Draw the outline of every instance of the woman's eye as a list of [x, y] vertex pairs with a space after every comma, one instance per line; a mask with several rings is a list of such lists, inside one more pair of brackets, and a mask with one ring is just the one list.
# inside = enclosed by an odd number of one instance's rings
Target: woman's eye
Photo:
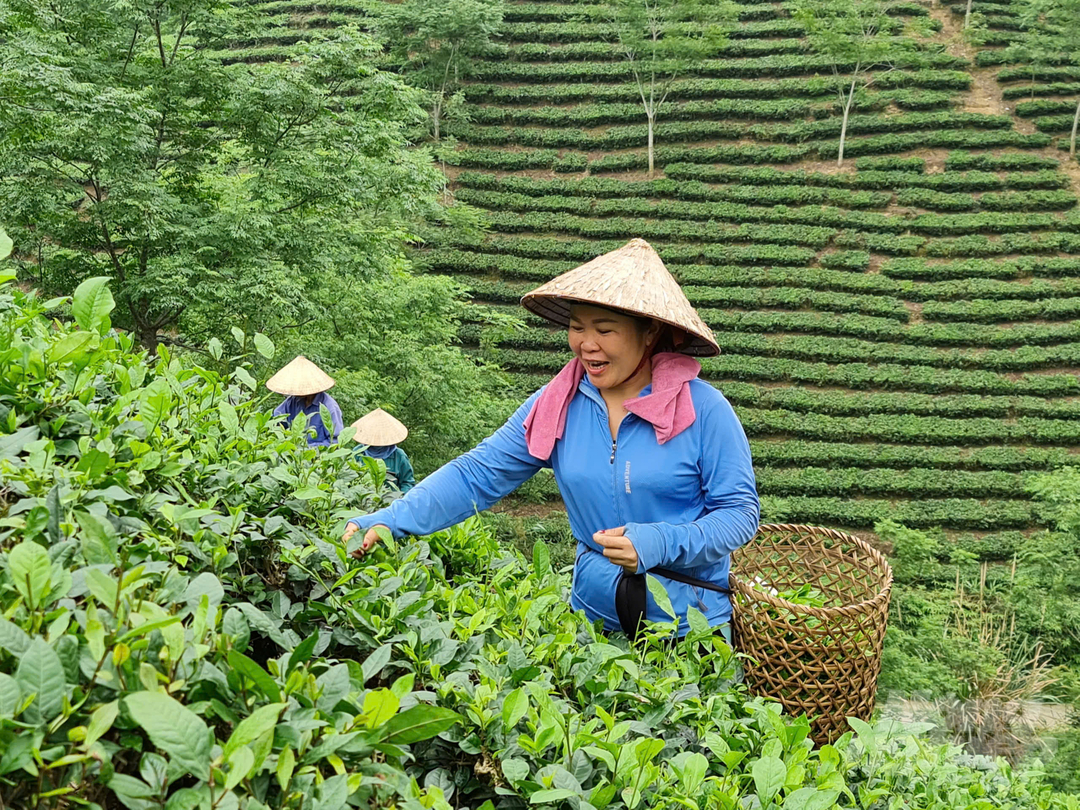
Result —
[[599, 334], [604, 335], [610, 334], [613, 330], [598, 330]]

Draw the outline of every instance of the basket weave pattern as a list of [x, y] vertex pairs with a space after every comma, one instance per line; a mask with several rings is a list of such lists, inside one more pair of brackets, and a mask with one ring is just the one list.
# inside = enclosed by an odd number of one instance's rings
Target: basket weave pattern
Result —
[[[734, 601], [733, 622], [737, 649], [752, 659], [743, 663], [749, 692], [779, 701], [790, 714], [807, 714], [811, 721], [811, 737], [819, 744], [831, 742], [849, 729], [846, 716], [869, 720], [873, 709], [892, 583], [891, 567], [881, 554], [861, 540], [836, 530], [792, 524], [762, 524], [755, 538], [733, 554], [730, 581]], [[807, 582], [825, 596], [825, 607], [795, 604], [770, 594], [769, 588], [782, 592], [799, 587]]]

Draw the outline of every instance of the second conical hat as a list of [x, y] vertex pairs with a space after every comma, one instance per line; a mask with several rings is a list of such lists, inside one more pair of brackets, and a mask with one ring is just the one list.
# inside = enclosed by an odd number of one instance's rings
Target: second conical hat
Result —
[[321, 370], [316, 364], [301, 355], [282, 368], [266, 382], [266, 387], [273, 392], [288, 396], [310, 396], [327, 390], [335, 385], [335, 380]]
[[571, 305], [586, 304], [620, 310], [636, 315], [650, 317], [683, 330], [689, 337], [689, 342], [678, 350], [692, 356], [714, 356], [721, 352], [710, 329], [701, 319], [655, 250], [643, 239], [635, 238], [623, 247], [600, 256], [579, 267], [561, 275], [525, 295], [520, 303], [530, 311], [561, 326], [569, 326]]
[[371, 446], [382, 446], [395, 445], [405, 440], [408, 435], [406, 426], [390, 414], [381, 409], [375, 409], [351, 424], [356, 430], [354, 438], [358, 443]]

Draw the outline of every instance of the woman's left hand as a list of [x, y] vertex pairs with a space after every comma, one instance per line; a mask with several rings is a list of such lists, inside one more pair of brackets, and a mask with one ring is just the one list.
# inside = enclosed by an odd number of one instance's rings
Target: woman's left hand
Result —
[[636, 550], [630, 538], [624, 535], [625, 527], [620, 527], [603, 531], [593, 534], [593, 540], [604, 549], [603, 554], [610, 562], [623, 568], [626, 573], [631, 574], [637, 573], [639, 562]]

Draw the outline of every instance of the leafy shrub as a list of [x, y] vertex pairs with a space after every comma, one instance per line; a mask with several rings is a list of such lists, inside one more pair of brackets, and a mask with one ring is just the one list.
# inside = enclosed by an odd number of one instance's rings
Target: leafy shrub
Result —
[[856, 160], [856, 170], [864, 171], [907, 172], [921, 174], [925, 172], [925, 160], [921, 158], [905, 158], [893, 157], [881, 158], [865, 157]]
[[689, 639], [674, 646], [664, 624], [650, 630], [644, 650], [602, 636], [567, 605], [568, 578], [553, 569], [546, 543], [533, 543], [531, 561], [501, 549], [476, 519], [422, 541], [389, 542], [357, 565], [335, 541], [342, 515], [384, 504], [378, 463], [358, 465], [347, 448], [307, 449], [299, 425], [284, 433], [261, 408], [245, 364], [215, 372], [172, 356], [162, 347], [153, 363], [108, 327], [109, 299], [97, 282], [75, 296], [72, 326], [49, 324], [37, 299], [4, 287], [0, 299], [3, 428], [0, 449], [5, 481], [0, 527], [0, 583], [9, 604], [0, 626], [0, 709], [5, 803], [57, 810], [76, 798], [88, 806], [195, 808], [493, 807], [496, 800], [555, 806], [570, 799], [615, 809], [707, 800], [712, 807], [735, 810], [749, 794], [764, 806], [831, 806], [856, 797], [985, 795], [1003, 807], [1067, 808], [1034, 773], [964, 767], [954, 746], [928, 746], [909, 730], [859, 723], [831, 747], [814, 748], [805, 718], [783, 718], [775, 705], [731, 688], [732, 651], [692, 611]]

